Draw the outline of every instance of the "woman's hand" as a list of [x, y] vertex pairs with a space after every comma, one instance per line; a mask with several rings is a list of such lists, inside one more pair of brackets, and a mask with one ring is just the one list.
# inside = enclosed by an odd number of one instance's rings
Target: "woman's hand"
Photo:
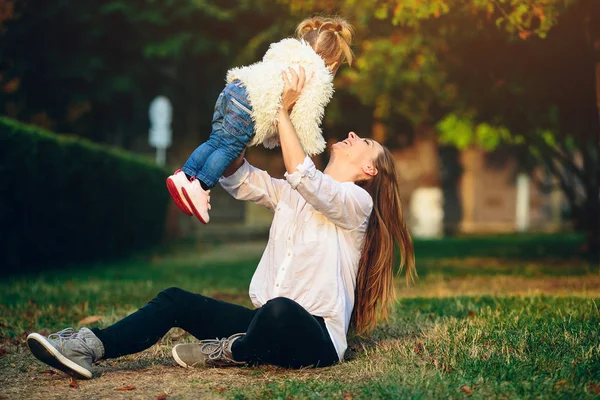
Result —
[[290, 77], [288, 77], [288, 73], [286, 71], [282, 72], [282, 76], [284, 83], [284, 89], [282, 95], [282, 105], [284, 109], [289, 112], [293, 107], [300, 96], [303, 89], [306, 83], [306, 76], [304, 68], [300, 65], [298, 74], [291, 66], [289, 69], [289, 73]]
[[223, 176], [228, 177], [232, 175], [240, 168], [244, 161], [245, 154], [246, 148], [244, 148], [244, 149], [238, 158], [232, 161], [231, 163], [226, 169], [223, 174]]
[[299, 69], [299, 76], [291, 67], [289, 73], [291, 77], [288, 79], [288, 74], [284, 71], [282, 75], [284, 82], [284, 90], [282, 96], [282, 107], [278, 112], [278, 124], [277, 124], [284, 163], [288, 173], [292, 173], [297, 170], [297, 166], [303, 162], [306, 156], [290, 120], [289, 111], [298, 99], [306, 82], [305, 70], [301, 66]]

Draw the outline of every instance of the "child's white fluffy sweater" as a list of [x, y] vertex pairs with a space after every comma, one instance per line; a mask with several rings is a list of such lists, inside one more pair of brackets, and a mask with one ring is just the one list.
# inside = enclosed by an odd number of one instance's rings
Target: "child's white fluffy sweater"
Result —
[[284, 84], [281, 73], [291, 67], [297, 71], [300, 65], [305, 68], [307, 80], [312, 77], [305, 86], [290, 115], [291, 120], [304, 151], [310, 156], [321, 153], [325, 149], [326, 144], [323, 138], [320, 126], [324, 113], [324, 108], [329, 102], [333, 94], [333, 76], [323, 60], [312, 48], [307, 42], [294, 39], [284, 39], [271, 45], [261, 61], [245, 67], [234, 68], [228, 71], [226, 81], [230, 83], [238, 78], [245, 86], [252, 109], [252, 117], [255, 122], [255, 135], [249, 145], [256, 145], [261, 143], [269, 149], [279, 145], [277, 126], [277, 113], [280, 106]]

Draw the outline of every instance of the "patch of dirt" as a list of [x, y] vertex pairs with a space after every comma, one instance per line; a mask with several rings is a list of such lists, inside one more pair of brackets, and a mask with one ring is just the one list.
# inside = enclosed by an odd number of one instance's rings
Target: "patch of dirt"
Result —
[[[146, 399], [156, 399], [160, 397], [168, 399], [192, 399], [199, 398], [216, 399], [229, 398], [232, 390], [245, 388], [283, 379], [304, 380], [320, 376], [337, 375], [341, 366], [319, 369], [290, 370], [271, 366], [249, 367], [185, 369], [178, 366], [171, 357], [171, 349], [175, 342], [196, 341], [182, 330], [174, 329], [158, 344], [143, 352], [115, 359], [101, 361], [94, 366], [92, 380], [78, 379], [73, 385], [71, 377], [40, 362], [31, 355], [24, 342], [14, 346], [0, 359], [0, 399]], [[344, 367], [352, 369], [352, 365], [346, 362]]]
[[544, 294], [578, 296], [576, 295], [593, 296], [600, 296], [600, 275], [595, 274], [573, 277], [567, 276], [559, 277], [549, 276], [532, 278], [510, 275], [476, 276], [470, 276], [466, 279], [462, 277], [426, 277], [416, 282], [418, 283], [407, 288], [403, 282], [398, 282], [396, 294], [400, 297], [406, 298], [417, 297], [449, 297], [459, 295], [463, 296], [476, 295], [521, 295]]

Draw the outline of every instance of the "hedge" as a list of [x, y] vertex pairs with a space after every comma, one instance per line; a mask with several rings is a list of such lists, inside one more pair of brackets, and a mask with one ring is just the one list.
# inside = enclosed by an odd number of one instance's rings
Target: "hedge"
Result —
[[0, 116], [0, 182], [2, 189], [0, 196], [0, 264], [4, 271], [19, 271], [52, 266], [63, 266], [74, 262], [103, 260], [117, 257], [159, 243], [163, 236], [169, 196], [164, 183], [169, 172], [155, 165], [152, 161], [120, 150], [108, 148], [76, 137], [55, 134], [37, 127], [25, 125]]

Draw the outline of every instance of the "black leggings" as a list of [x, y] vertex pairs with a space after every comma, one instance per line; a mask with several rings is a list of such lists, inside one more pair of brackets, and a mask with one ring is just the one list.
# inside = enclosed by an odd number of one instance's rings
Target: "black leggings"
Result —
[[243, 337], [234, 341], [232, 348], [233, 357], [237, 361], [244, 361], [250, 364], [271, 364], [286, 367], [297, 368], [309, 366], [329, 366], [339, 361], [338, 357], [325, 325], [323, 318], [311, 315], [301, 306], [292, 300], [282, 297], [274, 298], [258, 309], [253, 310], [172, 287], [162, 291], [159, 295], [142, 308], [106, 329], [92, 329], [104, 344], [105, 352], [104, 358], [111, 358], [139, 352], [152, 346], [173, 327], [180, 327], [200, 340], [227, 337], [237, 333], [247, 333]]

